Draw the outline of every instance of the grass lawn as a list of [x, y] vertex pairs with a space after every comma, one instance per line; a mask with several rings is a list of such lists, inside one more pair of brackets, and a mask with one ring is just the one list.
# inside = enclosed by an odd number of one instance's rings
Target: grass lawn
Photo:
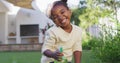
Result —
[[[40, 63], [41, 53], [39, 52], [0, 52], [0, 63]], [[92, 56], [91, 51], [85, 50], [83, 50], [82, 61], [82, 63], [99, 63], [99, 61], [91, 56], [91, 54]]]
[[94, 57], [93, 53], [89, 50], [83, 50], [82, 55], [82, 63], [101, 63], [99, 59], [98, 61], [98, 59]]

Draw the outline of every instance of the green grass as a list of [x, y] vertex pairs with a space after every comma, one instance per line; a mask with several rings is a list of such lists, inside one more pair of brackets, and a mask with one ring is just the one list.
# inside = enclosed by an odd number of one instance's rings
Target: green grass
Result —
[[[41, 53], [39, 52], [0, 52], [0, 63], [40, 63]], [[83, 53], [82, 58], [82, 63], [98, 63], [99, 61], [93, 57], [91, 51], [85, 50], [83, 50], [83, 51], [82, 55]]]
[[0, 63], [40, 63], [40, 56], [41, 58], [40, 52], [0, 52]]
[[96, 58], [95, 57], [91, 51], [89, 50], [90, 51], [86, 50], [83, 50], [82, 57], [82, 63], [101, 63], [100, 60], [99, 60]]

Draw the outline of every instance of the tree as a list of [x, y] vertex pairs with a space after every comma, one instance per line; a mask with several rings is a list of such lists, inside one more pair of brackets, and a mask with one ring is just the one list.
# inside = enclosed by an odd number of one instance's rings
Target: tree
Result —
[[112, 17], [111, 17], [116, 24], [117, 28], [116, 30], [117, 30], [120, 35], [119, 31], [120, 33], [120, 21], [119, 23], [117, 12], [118, 14], [118, 10], [120, 7], [120, 0], [98, 0], [99, 5], [100, 4], [104, 4], [105, 7], [110, 8], [108, 9], [114, 11], [110, 14], [112, 14]]
[[[73, 12], [71, 21], [75, 23], [75, 24], [84, 28], [85, 28], [85, 29], [94, 24], [97, 24], [100, 18], [102, 18], [106, 16], [109, 16], [112, 11], [113, 10], [110, 10], [106, 8], [101, 7], [100, 4], [97, 4], [98, 1], [94, 0], [87, 0], [86, 2], [84, 1], [80, 1], [80, 3], [81, 7], [77, 8], [78, 9], [73, 9]], [[84, 2], [84, 5], [87, 5], [85, 6], [81, 6], [83, 5]]]

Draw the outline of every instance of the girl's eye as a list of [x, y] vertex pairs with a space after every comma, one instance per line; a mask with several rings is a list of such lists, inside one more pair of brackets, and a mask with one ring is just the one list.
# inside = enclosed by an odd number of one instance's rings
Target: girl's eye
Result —
[[61, 11], [61, 14], [64, 14], [64, 11]]

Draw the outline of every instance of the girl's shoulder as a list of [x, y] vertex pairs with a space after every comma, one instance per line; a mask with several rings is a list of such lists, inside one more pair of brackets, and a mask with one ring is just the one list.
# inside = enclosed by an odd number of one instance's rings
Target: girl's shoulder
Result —
[[77, 31], [82, 31], [82, 28], [76, 25], [72, 24], [74, 30]]
[[50, 27], [47, 31], [57, 31], [59, 28], [60, 27], [54, 26]]

